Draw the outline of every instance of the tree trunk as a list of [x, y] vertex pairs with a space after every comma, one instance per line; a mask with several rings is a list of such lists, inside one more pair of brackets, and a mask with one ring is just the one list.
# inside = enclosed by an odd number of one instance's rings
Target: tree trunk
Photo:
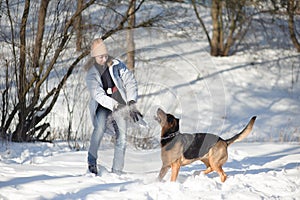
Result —
[[288, 22], [288, 26], [291, 39], [293, 44], [297, 50], [299, 53], [300, 51], [300, 42], [298, 41], [295, 29], [294, 14], [295, 16], [296, 7], [295, 0], [289, 0], [288, 3], [287, 10], [289, 18]]
[[219, 34], [218, 49], [218, 56], [225, 56], [224, 53], [224, 40], [225, 42], [224, 35], [224, 31], [225, 31], [223, 23], [222, 12], [223, 7], [222, 4], [222, 0], [219, 0], [218, 3], [218, 30]]
[[35, 41], [34, 51], [33, 56], [34, 56], [33, 61], [33, 67], [35, 68], [39, 67], [39, 61], [41, 54], [42, 45], [44, 33], [45, 21], [49, 1], [41, 1], [38, 17], [39, 15], [38, 20], [37, 35]]
[[127, 32], [127, 67], [131, 70], [133, 71], [134, 70], [135, 60], [135, 52], [134, 35], [134, 31], [133, 27], [135, 26], [135, 10], [136, 0], [133, 0], [130, 2], [130, 6], [128, 14], [129, 15], [128, 20], [128, 26], [129, 28]]
[[[81, 51], [82, 47], [83, 36], [82, 35], [82, 17], [81, 12], [76, 19], [74, 25], [75, 23], [76, 35], [76, 51]], [[83, 0], [77, 0], [77, 12], [82, 9], [83, 4]]]
[[25, 125], [26, 117], [27, 116], [26, 111], [26, 98], [25, 91], [27, 86], [26, 79], [26, 27], [29, 14], [30, 2], [30, 0], [26, 0], [23, 12], [20, 31], [20, 49], [19, 68], [19, 72], [18, 93], [18, 98], [20, 107], [18, 115], [19, 119], [19, 122], [16, 129], [16, 134], [13, 135], [13, 141], [24, 141], [25, 139], [25, 135], [23, 129]]
[[212, 34], [211, 46], [211, 50], [210, 54], [213, 56], [219, 56], [220, 54], [220, 46], [221, 34], [220, 36], [221, 31], [221, 27], [220, 18], [223, 16], [221, 15], [220, 17], [220, 12], [222, 9], [221, 4], [221, 0], [212, 0], [212, 4], [211, 13], [213, 29]]

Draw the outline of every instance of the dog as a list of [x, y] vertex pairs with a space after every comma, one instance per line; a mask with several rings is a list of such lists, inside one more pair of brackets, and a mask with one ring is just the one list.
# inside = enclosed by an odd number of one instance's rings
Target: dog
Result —
[[246, 137], [251, 131], [256, 118], [254, 115], [245, 128], [241, 132], [226, 140], [216, 135], [207, 133], [199, 133], [191, 134], [179, 132], [179, 119], [170, 114], [165, 113], [160, 107], [157, 111], [156, 120], [160, 123], [161, 129], [161, 155], [162, 165], [158, 179], [161, 181], [171, 167], [171, 181], [176, 181], [179, 171], [181, 166], [187, 165], [197, 160], [201, 160], [207, 167], [203, 174], [206, 174], [215, 171], [220, 175], [221, 182], [225, 182], [227, 176], [223, 170], [222, 167], [228, 158], [228, 154], [227, 150], [228, 146], [235, 142], [240, 141]]

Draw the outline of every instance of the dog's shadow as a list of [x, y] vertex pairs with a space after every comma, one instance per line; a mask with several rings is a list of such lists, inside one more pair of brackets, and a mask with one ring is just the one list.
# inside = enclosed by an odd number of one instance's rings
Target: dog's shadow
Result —
[[[295, 168], [300, 165], [300, 160], [299, 162], [283, 163], [279, 162], [275, 165], [268, 163], [276, 162], [276, 161], [281, 159], [281, 158], [295, 154], [295, 150], [299, 149], [298, 145], [284, 150], [270, 153], [258, 156], [250, 157], [246, 157], [243, 159], [239, 161], [234, 159], [230, 162], [228, 162], [224, 164], [224, 168], [227, 168], [227, 175], [232, 176], [239, 174], [253, 174], [266, 173], [272, 171], [281, 171], [284, 169], [291, 169]], [[277, 167], [272, 167], [275, 166]]]
[[195, 162], [189, 165], [183, 166], [180, 169], [179, 176], [178, 174], [177, 180], [179, 183], [183, 183], [188, 179], [192, 177], [196, 177], [200, 176], [204, 178], [206, 177], [210, 179], [214, 178], [218, 178], [219, 180], [219, 176], [216, 172], [212, 172], [208, 174], [204, 174], [203, 172], [206, 168], [204, 164], [200, 161], [195, 161]]

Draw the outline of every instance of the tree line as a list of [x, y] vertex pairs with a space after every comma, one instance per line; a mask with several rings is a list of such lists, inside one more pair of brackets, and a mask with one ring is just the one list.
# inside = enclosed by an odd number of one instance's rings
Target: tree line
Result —
[[[1, 137], [17, 142], [38, 141], [49, 141], [51, 132], [47, 131], [51, 124], [46, 120], [46, 116], [51, 112], [74, 69], [80, 62], [88, 57], [90, 44], [95, 35], [100, 33], [103, 41], [120, 31], [126, 31], [127, 58], [126, 63], [130, 69], [134, 71], [135, 61], [134, 29], [142, 27], [154, 27], [163, 29], [165, 24], [172, 23], [176, 27], [176, 19], [183, 18], [184, 14], [178, 14], [180, 9], [193, 14], [200, 33], [204, 34], [209, 47], [211, 56], [229, 56], [238, 51], [238, 47], [245, 37], [253, 20], [257, 20], [256, 17], [266, 13], [275, 18], [285, 19], [289, 34], [288, 38], [296, 51], [300, 52], [299, 29], [296, 25], [299, 21], [295, 18], [300, 15], [300, 3], [296, 0], [268, 0], [264, 1], [254, 0], [197, 0], [185, 1], [181, 0], [173, 1], [153, 0], [149, 1], [141, 0], [116, 1], [108, 0], [104, 1], [88, 0], [42, 0], [38, 1], [22, 0], [0, 0], [1, 29], [0, 34], [1, 51], [0, 55], [1, 73], [1, 81], [0, 85], [1, 95], [0, 100], [1, 112], [0, 133]], [[48, 84], [52, 73], [57, 73], [60, 68], [60, 80], [53, 85]], [[203, 12], [210, 13], [210, 23], [204, 19]], [[66, 61], [66, 54], [70, 56]], [[160, 12], [154, 12], [155, 8]]]

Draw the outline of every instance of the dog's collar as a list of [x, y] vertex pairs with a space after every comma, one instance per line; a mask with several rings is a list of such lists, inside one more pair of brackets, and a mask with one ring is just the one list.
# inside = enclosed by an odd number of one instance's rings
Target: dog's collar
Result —
[[175, 137], [176, 135], [180, 134], [179, 131], [175, 131], [177, 132], [174, 132], [165, 137], [161, 137], [161, 140], [164, 140]]

